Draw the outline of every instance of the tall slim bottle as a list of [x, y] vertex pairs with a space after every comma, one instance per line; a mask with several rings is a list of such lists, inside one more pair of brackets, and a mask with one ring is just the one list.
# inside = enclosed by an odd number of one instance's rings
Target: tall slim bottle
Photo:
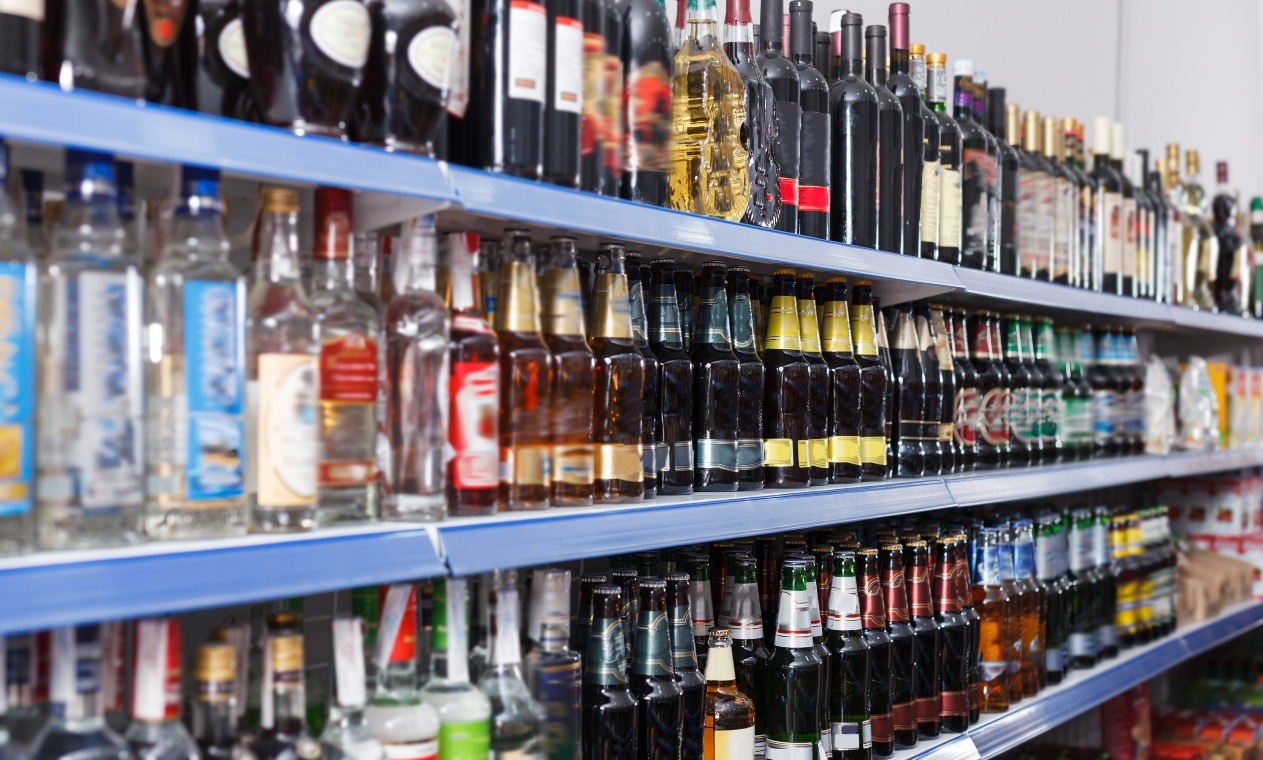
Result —
[[766, 665], [766, 706], [767, 758], [782, 758], [803, 757], [820, 741], [819, 714], [817, 704], [822, 664], [813, 649], [811, 630], [810, 600], [806, 582], [807, 562], [801, 559], [788, 559], [783, 564], [781, 574], [781, 589], [774, 646]]
[[[543, 127], [544, 156], [542, 177], [545, 181], [567, 187], [578, 187], [580, 177], [581, 129], [584, 89], [584, 5], [582, 0], [546, 0], [546, 85]], [[510, 5], [511, 26], [514, 6]]]
[[1025, 361], [1025, 353], [1020, 328], [1020, 315], [1008, 314], [1003, 319], [1005, 337], [1003, 356], [1010, 379], [1008, 398], [1007, 426], [1009, 431], [1009, 448], [1011, 464], [1016, 467], [1029, 466], [1033, 463], [1037, 464], [1043, 448], [1034, 424], [1038, 418], [1038, 403], [1039, 389], [1033, 387], [1032, 375]]
[[929, 307], [929, 324], [935, 348], [934, 357], [937, 361], [939, 373], [938, 377], [940, 393], [938, 418], [927, 422], [937, 422], [937, 435], [942, 454], [942, 473], [946, 474], [963, 470], [963, 453], [956, 439], [955, 424], [956, 372], [952, 344], [954, 340], [953, 329], [953, 314], [951, 310], [932, 303]]
[[772, 304], [763, 358], [766, 371], [764, 402], [764, 433], [765, 485], [769, 487], [805, 487], [809, 480], [808, 403], [810, 381], [809, 366], [803, 359], [800, 339], [795, 274], [793, 269], [778, 269], [774, 274]]
[[872, 723], [872, 749], [874, 755], [889, 756], [894, 750], [892, 703], [892, 676], [893, 658], [891, 638], [886, 630], [886, 613], [880, 578], [878, 551], [873, 549], [861, 549], [857, 556], [863, 635], [869, 647], [869, 706]]
[[447, 375], [450, 350], [448, 316], [443, 299], [435, 291], [436, 242], [432, 215], [405, 221], [398, 251], [393, 254], [395, 261], [394, 294], [384, 316], [388, 386], [386, 417], [392, 453], [388, 491], [380, 508], [382, 519], [428, 521], [441, 520], [446, 513], [443, 447], [448, 438], [444, 423], [446, 399], [441, 398], [441, 385], [436, 379]]
[[670, 28], [662, 0], [632, 0], [618, 6], [624, 20], [621, 50], [624, 103], [622, 132], [625, 136], [620, 197], [654, 206], [666, 206], [668, 202], [669, 155], [672, 117], [671, 86], [673, 63]]
[[665, 574], [666, 588], [666, 602], [670, 632], [671, 655], [673, 662], [674, 677], [681, 691], [682, 723], [680, 742], [680, 760], [703, 760], [706, 713], [706, 680], [698, 666], [693, 634], [689, 597], [690, 576], [686, 573], [670, 572]]
[[693, 365], [686, 348], [687, 342], [683, 337], [684, 328], [677, 291], [674, 259], [657, 257], [652, 263], [652, 281], [649, 294], [649, 346], [657, 360], [658, 370], [657, 379], [658, 393], [655, 418], [645, 423], [654, 425], [658, 453], [663, 457], [657, 461], [657, 493], [663, 495], [692, 493], [694, 479], [693, 464]]
[[863, 631], [860, 602], [856, 582], [856, 558], [852, 551], [838, 551], [833, 554], [833, 570], [826, 613], [824, 641], [828, 654], [825, 664], [826, 676], [830, 685], [828, 700], [832, 754], [833, 760], [866, 760], [872, 756], [872, 728], [869, 709], [870, 653]]
[[552, 379], [552, 394], [550, 403], [552, 446], [551, 504], [555, 506], [580, 506], [593, 504], [594, 452], [592, 444], [595, 360], [586, 340], [586, 323], [582, 301], [580, 275], [576, 260], [576, 240], [570, 237], [553, 236], [550, 246], [551, 266], [545, 273], [542, 285], [543, 340], [549, 349]]
[[[146, 534], [154, 538], [200, 537], [243, 534], [249, 526], [245, 495], [246, 422], [245, 417], [245, 280], [228, 261], [229, 243], [220, 217], [219, 172], [193, 167], [182, 168], [182, 194], [166, 249], [149, 275], [147, 304], [149, 331], [148, 361]], [[27, 320], [21, 309], [33, 307], [27, 285], [21, 285], [25, 264], [16, 256], [0, 264], [16, 318], [10, 324], [22, 325]], [[16, 367], [30, 367], [30, 348], [20, 332], [8, 340], [18, 347]], [[32, 393], [31, 379], [13, 371], [14, 386]], [[29, 476], [29, 454], [19, 460], [27, 464], [16, 471]], [[29, 514], [29, 496], [14, 501], [24, 503]], [[7, 535], [0, 539], [0, 553], [5, 547]], [[29, 406], [30, 395], [19, 406]], [[7, 517], [17, 525], [22, 518]]]
[[530, 648], [525, 658], [525, 678], [532, 695], [544, 708], [541, 751], [546, 760], [573, 760], [580, 748], [581, 726], [581, 654], [568, 648], [570, 620], [570, 572], [558, 569], [536, 569], [530, 585], [530, 607], [527, 632]]
[[221, 643], [209, 643], [198, 646], [195, 657], [194, 676], [197, 689], [192, 718], [192, 732], [202, 757], [220, 760], [243, 760], [248, 754], [238, 734], [236, 693], [238, 676], [237, 671], [237, 653], [232, 645]]
[[871, 280], [856, 280], [853, 285], [850, 314], [851, 330], [855, 356], [860, 368], [859, 419], [859, 443], [860, 477], [866, 481], [884, 479], [890, 470], [887, 460], [885, 399], [891, 379], [879, 358]]
[[709, 634], [715, 627], [715, 615], [710, 574], [710, 558], [704, 551], [681, 554], [681, 566], [690, 576], [689, 601], [692, 631], [699, 667], [705, 668], [708, 655], [706, 646]]
[[1099, 614], [1101, 607], [1099, 603], [1097, 577], [1094, 571], [1095, 558], [1091, 544], [1093, 536], [1094, 522], [1091, 507], [1077, 507], [1070, 514], [1067, 542], [1069, 549], [1069, 572], [1074, 585], [1073, 593], [1070, 598], [1071, 608], [1071, 628], [1069, 634], [1070, 667], [1077, 669], [1087, 669], [1095, 666], [1099, 658], [1097, 632]]
[[878, 163], [877, 186], [878, 225], [876, 247], [880, 250], [898, 253], [903, 251], [904, 218], [903, 197], [904, 155], [904, 116], [899, 101], [887, 87], [887, 41], [886, 26], [871, 25], [865, 28], [865, 77], [877, 93], [878, 113]]
[[704, 751], [704, 760], [735, 760], [755, 757], [755, 726], [756, 714], [753, 700], [738, 689], [734, 664], [731, 632], [725, 629], [710, 632], [707, 661], [704, 681], [706, 685]]
[[551, 475], [550, 395], [551, 385], [551, 356], [540, 333], [540, 313], [535, 271], [536, 263], [529, 231], [522, 229], [507, 229], [505, 255], [499, 276], [495, 328], [500, 345], [500, 467], [499, 500], [501, 510], [510, 511], [547, 509], [550, 505]]
[[943, 537], [936, 540], [934, 559], [934, 591], [935, 619], [941, 630], [940, 710], [942, 730], [948, 733], [962, 733], [969, 727], [968, 692], [972, 670], [969, 655], [969, 627], [956, 592], [955, 537]]
[[972, 268], [984, 268], [990, 244], [989, 180], [994, 168], [988, 153], [989, 143], [984, 129], [973, 118], [973, 63], [966, 59], [958, 59], [954, 64], [955, 82], [954, 117], [960, 128], [963, 149], [961, 166], [962, 188], [962, 230], [961, 265]]
[[1050, 274], [1052, 281], [1072, 286], [1081, 279], [1076, 252], [1078, 238], [1077, 208], [1078, 188], [1073, 175], [1063, 162], [1064, 148], [1064, 133], [1059, 129], [1057, 120], [1051, 116], [1045, 116], [1041, 123], [1040, 137], [1041, 151], [1051, 176], [1052, 229], [1051, 233], [1050, 258], [1051, 263]]
[[712, 261], [704, 264], [702, 271], [702, 289], [699, 297], [698, 328], [695, 333], [691, 355], [693, 363], [693, 432], [696, 438], [696, 457], [694, 469], [694, 488], [698, 491], [734, 491], [738, 489], [738, 436], [740, 400], [740, 362], [732, 350], [732, 334], [729, 328], [728, 294], [725, 288], [726, 265]]
[[938, 200], [939, 217], [938, 232], [938, 259], [951, 264], [962, 264], [962, 164], [963, 148], [961, 127], [949, 113], [947, 107], [948, 83], [946, 67], [947, 55], [940, 53], [931, 53], [926, 56], [927, 72], [927, 98], [931, 109], [938, 118], [940, 146], [940, 188]]
[[[656, 498], [657, 492], [658, 451], [660, 442], [658, 429], [651, 422], [657, 418], [658, 398], [658, 360], [649, 346], [645, 291], [652, 279], [650, 266], [641, 264], [640, 253], [633, 252], [627, 255], [627, 264], [632, 322], [633, 341], [642, 358], [643, 375], [641, 441], [642, 472], [646, 499]], [[634, 638], [634, 626], [629, 626], [626, 635], [628, 642]], [[634, 596], [626, 604], [635, 606]]]
[[831, 240], [874, 249], [877, 245], [878, 119], [879, 104], [875, 88], [864, 78], [862, 38], [863, 19], [860, 14], [833, 11], [830, 17], [831, 44], [836, 63], [830, 88], [831, 116]]
[[517, 6], [498, 0], [476, 0], [469, 9], [470, 32], [467, 38], [469, 55], [468, 111], [455, 114], [449, 106], [449, 114], [460, 118], [473, 131], [463, 159], [478, 168], [530, 179], [539, 179], [543, 173], [544, 151], [544, 124], [546, 104], [550, 99], [548, 91], [548, 11], [542, 3], [531, 2]]
[[766, 227], [776, 225], [780, 210], [780, 168], [773, 154], [777, 131], [774, 93], [765, 78], [757, 55], [748, 0], [727, 0], [723, 42], [724, 52], [740, 74], [745, 87], [747, 148], [749, 191], [749, 201], [742, 219], [744, 223]]
[[1138, 259], [1137, 252], [1138, 241], [1137, 228], [1138, 211], [1136, 190], [1122, 162], [1126, 154], [1124, 148], [1124, 130], [1122, 124], [1113, 121], [1110, 125], [1111, 134], [1110, 143], [1110, 161], [1111, 167], [1120, 180], [1122, 188], [1122, 249], [1120, 270], [1121, 274], [1120, 292], [1124, 295], [1133, 296], [1137, 295], [1136, 288], [1137, 266]]
[[977, 470], [998, 469], [1007, 458], [1009, 443], [1007, 436], [1007, 393], [998, 358], [997, 347], [993, 345], [990, 327], [991, 311], [974, 313], [972, 359], [978, 378], [979, 411], [978, 416], [977, 457]]
[[999, 249], [1001, 184], [999, 140], [988, 130], [987, 95], [988, 91], [985, 70], [973, 69], [973, 98], [972, 105], [974, 122], [981, 128], [987, 143], [988, 173], [986, 177], [988, 193], [988, 243], [982, 269], [989, 271], [999, 271]]
[[656, 578], [642, 578], [636, 583], [639, 599], [631, 691], [636, 700], [637, 758], [641, 760], [678, 760], [680, 756], [682, 719], [682, 690], [674, 678], [665, 595], [666, 582]]
[[817, 317], [814, 274], [806, 273], [797, 276], [797, 297], [800, 338], [803, 359], [808, 365], [809, 386], [808, 391], [808, 461], [810, 466], [809, 485], [825, 485], [828, 481], [828, 416], [830, 407], [829, 392], [829, 368], [822, 355], [819, 321]]
[[1051, 238], [1053, 230], [1052, 176], [1050, 168], [1042, 155], [1040, 137], [1040, 113], [1029, 109], [1023, 116], [1021, 132], [1021, 153], [1018, 172], [1019, 190], [1017, 212], [1019, 233], [1018, 250], [1018, 275], [1032, 279], [1049, 280], [1051, 276]]
[[749, 270], [744, 267], [733, 267], [728, 270], [727, 283], [727, 294], [733, 352], [740, 363], [737, 392], [737, 470], [738, 490], [757, 490], [762, 488], [764, 480], [763, 433], [764, 366], [756, 350], [754, 317], [750, 292]]
[[920, 212], [925, 151], [925, 130], [920, 91], [910, 74], [909, 33], [909, 3], [897, 2], [890, 4], [888, 12], [890, 39], [890, 75], [886, 85], [900, 105], [902, 120], [901, 202], [904, 228], [902, 233], [900, 253], [916, 256], [921, 255]]
[[1102, 270], [1101, 287], [1105, 292], [1121, 294], [1123, 290], [1122, 261], [1126, 239], [1123, 199], [1123, 187], [1122, 178], [1111, 165], [1112, 127], [1108, 117], [1096, 117], [1093, 130], [1094, 144], [1094, 162], [1093, 177], [1098, 187], [1096, 212], [1098, 245], [1101, 251]]
[[[53, 250], [41, 274], [38, 297], [24, 282], [27, 304], [38, 304], [38, 332], [27, 332], [39, 336], [38, 357], [28, 352], [27, 363], [39, 362], [36, 374], [39, 390], [35, 433], [37, 437], [36, 504], [40, 547], [54, 549], [135, 543], [140, 538], [145, 490], [143, 464], [144, 367], [142, 363], [142, 280], [134, 262], [125, 257], [123, 228], [118, 219], [113, 159], [108, 155], [72, 150], [67, 153], [67, 199], [60, 223], [54, 233]], [[296, 330], [304, 367], [311, 363], [311, 322], [304, 298], [295, 303], [299, 323], [307, 328]], [[300, 380], [314, 381], [314, 377], [302, 372]], [[305, 386], [297, 383], [300, 398]], [[314, 457], [310, 462], [314, 481]]]
[[914, 639], [915, 686], [914, 697], [915, 724], [920, 738], [936, 738], [942, 731], [941, 703], [943, 655], [943, 628], [936, 619], [931, 590], [931, 560], [927, 543], [922, 540], [911, 540], [903, 544], [904, 574]]
[[956, 379], [954, 409], [954, 438], [961, 452], [960, 471], [971, 472], [977, 468], [981, 399], [979, 388], [979, 374], [970, 358], [968, 314], [966, 309], [959, 307], [953, 310], [952, 333], [952, 349]]
[[915, 633], [910, 616], [904, 570], [904, 549], [898, 542], [882, 545], [879, 554], [879, 565], [883, 595], [887, 612], [886, 630], [891, 640], [891, 667], [890, 680], [892, 733], [896, 748], [908, 748], [916, 745], [918, 738], [916, 704], [920, 676]]
[[1018, 249], [1017, 245], [1018, 233], [1017, 211], [1019, 192], [1020, 150], [1020, 115], [1016, 104], [1006, 105], [1006, 88], [992, 87], [987, 92], [988, 129], [998, 142], [1000, 156], [998, 169], [1000, 173], [1001, 195], [1000, 205], [999, 272], [1012, 275], [1017, 275]]
[[[492, 705], [487, 695], [469, 682], [468, 657], [468, 637], [467, 586], [465, 578], [436, 578], [434, 582], [433, 639], [431, 653], [430, 678], [420, 692], [421, 698], [436, 710], [439, 720], [439, 760], [453, 760], [471, 756], [486, 757], [492, 748]], [[501, 748], [497, 746], [497, 756], [501, 757]]]
[[639, 757], [637, 743], [637, 700], [629, 691], [622, 614], [622, 591], [618, 586], [598, 585], [592, 589], [593, 614], [584, 661], [582, 700], [582, 760], [623, 760]]
[[799, 150], [798, 231], [805, 236], [827, 240], [830, 236], [831, 150], [830, 85], [819, 69], [822, 62], [813, 60], [815, 36], [811, 19], [813, 6], [811, 0], [792, 0], [789, 4], [790, 28], [789, 37], [790, 59], [797, 69], [801, 98], [801, 126]]
[[923, 428], [926, 389], [911, 302], [899, 305], [895, 319], [891, 355], [895, 387], [891, 446], [895, 457], [892, 474], [896, 477], [919, 477], [925, 472], [925, 458]]
[[795, 233], [799, 231], [798, 218], [800, 167], [800, 138], [802, 115], [800, 82], [797, 67], [784, 55], [783, 0], [770, 0], [761, 4], [761, 30], [758, 61], [764, 77], [774, 93], [777, 130], [773, 147], [773, 156], [780, 170], [779, 176], [781, 208], [774, 229]]
[[1092, 545], [1092, 559], [1098, 582], [1098, 626], [1096, 637], [1100, 659], [1110, 659], [1117, 656], [1120, 648], [1114, 613], [1117, 603], [1117, 587], [1113, 553], [1110, 540], [1111, 518], [1109, 506], [1097, 505], [1094, 509], [1091, 539]]
[[603, 244], [596, 293], [595, 317], [590, 343], [596, 362], [595, 386], [596, 392], [593, 420], [593, 441], [596, 445], [595, 500], [602, 503], [625, 503], [641, 501], [645, 496], [645, 474], [641, 457], [641, 429], [648, 421], [643, 418], [644, 406], [645, 362], [636, 347], [632, 332], [631, 311], [623, 246], [616, 244]]
[[[929, 259], [937, 259], [939, 255], [938, 244], [940, 213], [939, 207], [941, 184], [942, 158], [940, 150], [940, 134], [941, 126], [937, 116], [928, 106], [927, 71], [924, 44], [913, 43], [909, 46], [910, 66], [910, 76], [917, 88], [923, 128], [921, 141], [923, 156], [919, 195], [914, 200], [917, 210], [919, 250], [917, 255]], [[905, 119], [908, 105], [901, 100], [901, 105], [905, 110]], [[896, 23], [892, 20], [892, 30]]]
[[914, 326], [916, 333], [918, 354], [922, 370], [923, 382], [921, 438], [923, 461], [922, 472], [926, 475], [940, 475], [944, 469], [944, 452], [940, 421], [942, 414], [941, 404], [943, 399], [942, 393], [941, 368], [936, 341], [931, 326], [930, 306], [924, 300], [914, 303]]
[[861, 367], [854, 357], [848, 301], [848, 285], [845, 277], [830, 277], [824, 286], [823, 329], [822, 352], [828, 367], [828, 466], [830, 483], [858, 482], [861, 476], [860, 448], [861, 406]]

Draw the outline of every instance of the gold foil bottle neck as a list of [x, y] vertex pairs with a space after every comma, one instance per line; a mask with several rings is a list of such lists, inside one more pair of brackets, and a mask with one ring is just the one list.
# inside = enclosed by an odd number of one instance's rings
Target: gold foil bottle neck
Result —
[[296, 190], [278, 187], [266, 187], [261, 191], [262, 199], [262, 213], [295, 213], [299, 211], [299, 196]]
[[230, 682], [236, 680], [236, 654], [235, 647], [230, 644], [222, 643], [201, 644], [197, 650], [195, 664], [195, 677], [198, 682]]
[[597, 275], [594, 297], [595, 307], [593, 337], [632, 340], [630, 297], [626, 274], [602, 273]]
[[911, 43], [909, 47], [909, 53], [912, 58], [925, 57], [925, 46], [921, 43]]
[[1055, 117], [1051, 116], [1047, 116], [1042, 119], [1041, 128], [1041, 152], [1044, 157], [1051, 159], [1057, 158], [1057, 121]]
[[947, 55], [943, 53], [929, 53], [926, 57], [927, 66], [934, 67], [946, 67]]
[[536, 333], [540, 332], [540, 324], [535, 272], [531, 263], [513, 260], [502, 264], [498, 285], [499, 289], [496, 302], [495, 329], [501, 332], [515, 332]]
[[1024, 152], [1031, 153], [1038, 153], [1040, 148], [1039, 137], [1039, 131], [1040, 115], [1038, 111], [1030, 110], [1023, 114], [1022, 140], [1021, 145]]
[[1005, 140], [1009, 145], [1021, 148], [1021, 117], [1020, 106], [1015, 103], [1008, 103], [1005, 107]]
[[548, 335], [586, 337], [579, 271], [575, 268], [563, 267], [554, 267], [546, 272], [542, 283], [543, 311], [543, 332]]
[[823, 327], [822, 342], [824, 351], [831, 353], [853, 353], [849, 309], [849, 305], [847, 301], [840, 299], [825, 302], [822, 315]]
[[1200, 172], [1199, 152], [1195, 149], [1190, 149], [1186, 151], [1186, 172], [1189, 177], [1196, 177]]
[[274, 673], [293, 672], [301, 672], [303, 668], [303, 635], [287, 635], [270, 638], [272, 668]]

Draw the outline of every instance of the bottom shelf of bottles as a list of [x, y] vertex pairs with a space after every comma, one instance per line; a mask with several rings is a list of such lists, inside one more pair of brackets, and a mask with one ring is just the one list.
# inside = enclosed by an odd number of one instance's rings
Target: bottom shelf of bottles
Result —
[[1173, 634], [1148, 645], [1137, 646], [1088, 670], [1072, 670], [1061, 684], [1050, 686], [1034, 698], [1025, 699], [1002, 713], [986, 714], [964, 734], [944, 734], [932, 742], [922, 741], [913, 752], [899, 754], [900, 760], [978, 760], [997, 756], [1145, 681], [1157, 674], [1263, 623], [1263, 601], [1252, 600], [1233, 606], [1213, 619], [1179, 628]]

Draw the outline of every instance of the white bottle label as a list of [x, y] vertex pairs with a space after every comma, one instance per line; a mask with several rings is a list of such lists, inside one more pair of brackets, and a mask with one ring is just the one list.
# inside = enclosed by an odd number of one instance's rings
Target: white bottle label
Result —
[[961, 173], [956, 169], [943, 168], [940, 177], [940, 214], [939, 243], [940, 247], [961, 248], [961, 216], [962, 212]]
[[412, 742], [383, 742], [382, 747], [385, 751], [385, 757], [389, 760], [435, 760], [438, 753], [438, 740], [434, 739]]
[[553, 106], [557, 110], [578, 114], [582, 111], [584, 70], [583, 51], [583, 23], [577, 19], [560, 16], [555, 20], [554, 57]]
[[338, 64], [351, 68], [360, 68], [367, 62], [371, 35], [371, 23], [367, 8], [357, 0], [333, 0], [318, 8], [312, 16], [310, 23], [310, 34], [318, 49]]
[[426, 82], [437, 89], [446, 90], [450, 85], [459, 42], [455, 32], [451, 28], [435, 26], [425, 29], [414, 36], [407, 46], [407, 60], [412, 69]]
[[766, 743], [765, 756], [767, 760], [813, 760], [815, 744], [808, 742], [783, 742], [769, 738]]
[[349, 708], [364, 706], [367, 700], [363, 643], [362, 620], [357, 617], [337, 617], [332, 622], [333, 646], [335, 665], [336, 698], [339, 706]]
[[1124, 198], [1122, 202], [1123, 243], [1121, 267], [1121, 272], [1124, 277], [1134, 277], [1137, 273], [1137, 205], [1134, 198]]
[[241, 19], [237, 18], [226, 24], [220, 33], [217, 43], [218, 50], [221, 57], [230, 70], [243, 78], [250, 79], [249, 63], [245, 44], [243, 23]]
[[546, 37], [547, 15], [543, 4], [526, 0], [511, 0], [509, 19], [509, 70], [508, 93], [509, 97], [544, 103], [546, 71]]
[[755, 735], [755, 728], [751, 726], [746, 728], [733, 730], [715, 730], [714, 735], [714, 760], [749, 760], [754, 757]]
[[252, 456], [257, 457], [257, 502], [260, 507], [308, 506], [315, 503], [319, 438], [316, 409], [318, 394], [318, 371], [316, 357], [311, 354], [263, 354], [258, 357], [259, 368], [257, 438]]
[[24, 17], [40, 23], [44, 20], [45, 12], [43, 0], [0, 0], [0, 14], [9, 14]]
[[831, 737], [833, 749], [841, 751], [850, 750], [857, 750], [861, 748], [862, 739], [861, 724], [853, 722], [833, 722], [831, 728]]

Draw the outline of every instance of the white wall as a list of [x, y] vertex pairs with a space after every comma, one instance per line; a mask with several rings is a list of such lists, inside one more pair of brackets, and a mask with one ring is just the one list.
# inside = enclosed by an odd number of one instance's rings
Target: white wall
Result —
[[[1228, 160], [1231, 184], [1241, 189], [1242, 196], [1263, 195], [1263, 0], [915, 0], [911, 0], [911, 38], [933, 52], [945, 52], [951, 61], [964, 56], [986, 71], [990, 85], [1006, 87], [1008, 100], [1056, 117], [1072, 116], [1087, 124], [1089, 145], [1094, 116], [1107, 116], [1125, 123], [1127, 150], [1144, 147], [1161, 156], [1169, 142], [1200, 150], [1203, 185], [1214, 187], [1214, 161]], [[843, 8], [863, 14], [867, 23], [887, 23], [887, 3], [869, 0], [857, 5], [842, 0], [817, 0], [813, 15], [820, 29], [826, 29], [831, 10]], [[759, 0], [751, 0], [753, 18], [759, 19]], [[667, 0], [668, 15], [674, 19], [675, 0]]]

